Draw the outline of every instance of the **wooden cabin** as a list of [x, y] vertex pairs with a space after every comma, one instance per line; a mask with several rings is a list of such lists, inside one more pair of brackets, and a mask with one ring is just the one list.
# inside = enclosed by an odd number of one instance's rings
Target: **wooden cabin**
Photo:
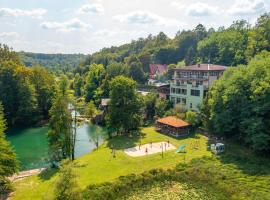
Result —
[[179, 137], [188, 135], [190, 132], [191, 125], [188, 123], [180, 119], [173, 116], [169, 116], [167, 117], [158, 119], [156, 122], [156, 126], [159, 132], [175, 137]]

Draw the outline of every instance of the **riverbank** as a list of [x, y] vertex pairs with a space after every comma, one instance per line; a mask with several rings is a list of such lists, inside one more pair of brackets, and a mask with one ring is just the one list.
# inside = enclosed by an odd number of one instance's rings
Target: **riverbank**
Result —
[[27, 177], [40, 174], [41, 173], [46, 170], [48, 169], [46, 168], [37, 168], [39, 169], [35, 169], [23, 171], [17, 173], [12, 176], [8, 177], [8, 179], [12, 182], [14, 182]]

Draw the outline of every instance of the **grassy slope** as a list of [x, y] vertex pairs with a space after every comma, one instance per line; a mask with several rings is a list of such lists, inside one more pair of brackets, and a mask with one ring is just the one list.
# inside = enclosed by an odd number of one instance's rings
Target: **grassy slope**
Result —
[[[177, 147], [181, 144], [187, 144], [187, 154], [175, 154], [174, 151], [169, 151], [165, 153], [163, 158], [158, 154], [149, 155], [144, 157], [134, 158], [127, 156], [122, 149], [139, 144], [138, 138], [116, 137], [103, 145], [97, 150], [80, 158], [76, 162], [76, 169], [78, 176], [78, 182], [81, 187], [84, 188], [88, 185], [94, 183], [101, 183], [107, 181], [111, 181], [118, 177], [132, 173], [141, 173], [144, 171], [154, 168], [173, 168], [178, 162], [188, 161], [194, 158], [198, 158], [204, 156], [209, 156], [212, 154], [207, 151], [207, 139], [203, 136], [199, 136], [199, 139], [193, 138], [189, 138], [177, 140], [158, 133], [151, 127], [142, 129], [143, 136], [142, 143], [143, 144], [151, 142], [167, 141], [168, 140]], [[15, 185], [15, 193], [12, 199], [42, 199], [52, 193], [52, 188], [57, 175], [52, 172], [47, 174], [32, 177], [19, 181]], [[117, 149], [116, 154], [116, 158], [113, 158], [111, 154], [111, 150], [107, 147], [112, 145]], [[197, 150], [193, 149], [193, 144], [195, 140], [199, 141], [199, 149]]]
[[141, 190], [134, 189], [136, 190], [130, 193], [132, 194], [129, 194], [121, 198], [118, 199], [121, 200], [138, 200], [145, 199], [158, 200], [162, 199], [177, 200], [224, 200], [228, 198], [224, 196], [223, 197], [222, 193], [218, 193], [212, 188], [206, 185], [202, 186], [203, 185], [193, 185], [185, 183], [164, 181], [165, 182], [160, 182], [152, 184], [149, 188], [149, 186], [139, 189]]
[[[211, 157], [211, 153], [207, 149], [207, 140], [203, 135], [197, 139], [192, 137], [178, 140], [160, 134], [154, 131], [154, 128], [144, 128], [142, 132], [146, 135], [142, 138], [142, 144], [151, 142], [167, 141], [168, 139], [177, 147], [181, 144], [187, 144], [187, 154], [175, 154], [174, 151], [166, 152], [163, 159], [160, 154], [156, 154], [143, 157], [135, 158], [129, 157], [121, 150], [139, 143], [137, 138], [116, 137], [105, 144], [97, 150], [80, 158], [76, 162], [76, 169], [78, 176], [79, 185], [83, 188], [90, 184], [116, 180], [117, 177], [134, 173], [138, 174], [153, 168], [161, 168], [165, 169], [172, 168], [178, 163], [187, 162], [194, 159], [195, 163], [185, 168], [186, 179], [193, 184], [199, 181], [208, 188], [207, 190], [211, 189], [210, 185], [216, 185], [219, 190], [223, 191], [234, 199], [247, 199], [270, 200], [270, 195], [269, 191], [270, 185], [270, 163], [269, 159], [264, 159], [255, 155], [249, 150], [230, 143], [226, 143], [226, 153], [219, 156], [208, 159], [196, 161], [194, 158], [199, 158], [203, 156]], [[53, 190], [53, 185], [57, 175], [50, 171], [50, 173], [43, 174], [42, 176], [36, 176], [25, 179], [16, 183], [15, 186], [16, 191], [14, 195], [13, 199], [45, 199], [51, 195]], [[112, 143], [117, 149], [116, 158], [112, 157], [109, 147]], [[193, 149], [194, 142], [199, 140], [199, 150]]]

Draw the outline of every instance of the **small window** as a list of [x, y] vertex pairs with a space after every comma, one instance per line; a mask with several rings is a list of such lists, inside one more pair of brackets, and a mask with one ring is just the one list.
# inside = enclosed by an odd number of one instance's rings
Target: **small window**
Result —
[[182, 101], [183, 104], [186, 105], [186, 99], [183, 98]]
[[181, 99], [179, 98], [177, 98], [177, 104], [181, 102]]
[[191, 94], [189, 95], [194, 96], [200, 96], [200, 90], [197, 90], [191, 89]]
[[187, 90], [186, 89], [182, 89], [181, 93], [184, 95], [188, 94], [187, 93]]
[[193, 106], [191, 102], [190, 104], [190, 108], [191, 110]]

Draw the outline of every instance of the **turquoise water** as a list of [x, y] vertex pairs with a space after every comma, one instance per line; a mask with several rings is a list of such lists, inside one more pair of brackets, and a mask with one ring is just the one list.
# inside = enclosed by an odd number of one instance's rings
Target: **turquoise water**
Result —
[[[34, 128], [18, 129], [10, 130], [7, 134], [7, 138], [15, 150], [18, 158], [20, 162], [21, 170], [34, 169], [34, 168], [47, 167], [48, 165], [47, 156], [48, 158], [48, 145], [47, 138], [48, 126]], [[107, 135], [106, 134], [106, 130], [104, 128], [94, 125], [84, 124], [77, 129], [77, 134], [75, 150], [75, 156], [79, 157], [88, 153], [95, 149], [95, 145], [92, 139], [94, 135], [99, 134], [103, 136]], [[100, 145], [103, 141], [104, 137], [100, 137]]]

